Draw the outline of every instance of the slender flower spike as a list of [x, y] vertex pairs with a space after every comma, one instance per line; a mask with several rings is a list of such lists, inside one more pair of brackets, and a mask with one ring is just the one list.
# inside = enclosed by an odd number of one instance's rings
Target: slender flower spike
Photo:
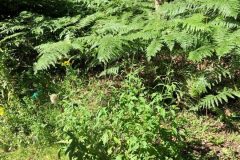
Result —
[[58, 95], [56, 94], [53, 94], [49, 95], [51, 103], [55, 105], [57, 104], [58, 100]]
[[0, 107], [0, 116], [3, 116], [4, 114], [4, 109], [1, 105]]

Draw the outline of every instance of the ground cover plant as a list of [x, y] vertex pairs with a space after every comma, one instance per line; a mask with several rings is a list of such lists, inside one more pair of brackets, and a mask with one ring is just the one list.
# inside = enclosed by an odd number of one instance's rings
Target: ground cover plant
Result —
[[[240, 33], [239, 26], [240, 14], [240, 0], [117, 0], [54, 0], [33, 1], [29, 0], [2, 0], [0, 8], [0, 120], [1, 127], [0, 134], [1, 158], [8, 158], [27, 150], [29, 146], [36, 146], [36, 151], [40, 150], [45, 155], [49, 148], [50, 157], [76, 159], [209, 159], [213, 158], [224, 159], [238, 159], [240, 154], [239, 127], [240, 114], [239, 109], [240, 91], [239, 87]], [[22, 159], [26, 159], [27, 154], [22, 154]]]

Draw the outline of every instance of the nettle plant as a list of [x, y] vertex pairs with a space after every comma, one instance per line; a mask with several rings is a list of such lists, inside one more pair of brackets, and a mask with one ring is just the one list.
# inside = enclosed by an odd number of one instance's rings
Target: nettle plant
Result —
[[96, 112], [91, 112], [86, 103], [86, 106], [70, 106], [67, 103], [63, 104], [65, 108], [65, 112], [60, 117], [59, 125], [62, 126], [61, 132], [63, 133], [66, 138], [66, 142], [65, 152], [69, 157], [71, 159], [138, 159], [158, 159], [179, 158], [181, 150], [183, 146], [184, 131], [181, 130], [181, 126], [175, 119], [175, 112], [171, 109], [166, 110], [161, 104], [163, 99], [158, 97], [165, 97], [158, 93], [154, 94], [152, 98], [148, 96], [140, 78], [134, 74], [130, 74], [126, 79], [124, 83], [124, 87], [116, 92], [115, 95], [114, 105], [103, 107]]

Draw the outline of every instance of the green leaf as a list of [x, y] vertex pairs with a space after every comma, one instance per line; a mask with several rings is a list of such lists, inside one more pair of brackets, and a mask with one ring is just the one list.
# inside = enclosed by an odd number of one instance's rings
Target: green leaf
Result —
[[101, 139], [104, 145], [108, 143], [109, 139], [108, 132], [105, 132], [102, 137]]
[[119, 139], [116, 137], [113, 138], [113, 139], [115, 143], [118, 143], [116, 144], [121, 145], [121, 143], [120, 139]]
[[40, 70], [45, 70], [49, 68], [52, 64], [53, 66], [56, 64], [57, 60], [68, 57], [68, 54], [72, 48], [71, 42], [67, 40], [63, 41], [61, 41], [54, 43], [48, 43], [37, 46], [36, 49], [40, 54], [40, 56], [37, 62], [34, 66], [35, 73]]
[[107, 35], [109, 36], [104, 36], [99, 42], [98, 50], [98, 54], [97, 57], [100, 62], [102, 62], [106, 63], [110, 61], [111, 60], [116, 59], [119, 55], [120, 57], [120, 53], [122, 53], [123, 47], [124, 42], [123, 41], [120, 37], [113, 36]]
[[118, 155], [115, 160], [122, 160], [123, 159], [123, 155]]
[[202, 60], [207, 57], [209, 57], [213, 55], [214, 47], [210, 45], [206, 45], [204, 46], [203, 46], [189, 53], [189, 55], [188, 59], [193, 61], [198, 62]]
[[153, 40], [147, 48], [147, 58], [149, 62], [151, 58], [156, 56], [156, 55], [160, 50], [161, 52], [161, 49], [163, 46], [161, 41], [157, 40]]

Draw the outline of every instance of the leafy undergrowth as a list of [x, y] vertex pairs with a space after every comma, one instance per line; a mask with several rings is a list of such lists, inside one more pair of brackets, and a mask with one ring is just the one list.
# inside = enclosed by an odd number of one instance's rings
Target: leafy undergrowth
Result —
[[[31, 0], [15, 1], [17, 5], [5, 2], [0, 7], [0, 148], [8, 152], [2, 152], [0, 159], [56, 159], [57, 149], [30, 146], [44, 146], [62, 144], [69, 159], [103, 160], [174, 159], [240, 159], [239, 121], [240, 85], [239, 81], [240, 75], [240, 0], [134, 0], [54, 0], [46, 0], [34, 4]], [[205, 110], [207, 116], [199, 115]], [[225, 106], [234, 107], [237, 102], [236, 110]]]
[[13, 152], [5, 152], [1, 150], [0, 151], [0, 159], [3, 160], [56, 160], [60, 159], [63, 160], [67, 160], [67, 157], [62, 155], [63, 156], [59, 157], [58, 152], [60, 148], [59, 146], [51, 146], [53, 147], [45, 146], [30, 146], [26, 148], [20, 148], [17, 150]]
[[185, 150], [183, 154], [187, 154], [186, 159], [240, 159], [240, 136], [239, 132], [240, 126], [240, 121], [233, 121], [232, 124], [227, 124], [220, 121], [213, 117], [209, 116], [198, 116], [195, 114], [187, 112], [182, 112], [178, 114], [178, 118], [182, 119], [183, 118], [187, 120], [185, 124], [185, 128], [188, 135], [186, 140], [188, 145], [187, 145]]
[[[0, 159], [7, 160], [52, 160], [74, 158], [81, 158], [85, 156], [88, 159], [104, 156], [108, 159], [113, 159], [119, 155], [123, 155], [129, 158], [129, 154], [138, 156], [145, 151], [142, 157], [146, 158], [146, 155], [152, 153], [141, 147], [143, 142], [151, 147], [162, 146], [161, 152], [154, 155], [158, 155], [163, 153], [167, 153], [169, 157], [181, 159], [240, 159], [240, 134], [239, 136], [240, 122], [236, 119], [228, 119], [240, 111], [236, 108], [238, 107], [225, 109], [231, 113], [226, 113], [224, 120], [209, 113], [208, 116], [201, 115], [188, 111], [180, 111], [174, 107], [176, 105], [169, 106], [167, 102], [169, 96], [172, 90], [151, 94], [147, 93], [141, 78], [134, 74], [129, 75], [121, 82], [102, 79], [92, 79], [85, 81], [78, 78], [71, 72], [59, 86], [59, 90], [61, 90], [59, 104], [54, 107], [47, 103], [48, 107], [35, 105], [36, 101], [26, 101], [26, 106], [31, 106], [30, 110], [35, 108], [36, 112], [31, 112], [31, 116], [23, 114], [24, 118], [21, 122], [27, 124], [21, 133], [20, 130], [14, 141], [11, 137], [4, 143], [9, 144], [7, 151], [0, 150]], [[25, 143], [33, 144], [31, 137], [35, 137], [35, 143], [45, 143], [53, 147], [44, 147], [47, 145], [26, 145], [29, 147], [15, 147]], [[156, 141], [152, 141], [152, 136], [159, 138], [166, 138], [162, 140], [167, 144]], [[128, 143], [134, 140], [134, 149], [128, 146]], [[60, 159], [58, 155], [60, 148], [63, 149]], [[64, 142], [62, 148], [54, 145]], [[179, 145], [179, 146], [172, 151], [167, 149]], [[179, 131], [185, 131], [183, 137]], [[9, 127], [7, 122], [5, 125], [5, 129]], [[64, 148], [65, 150], [68, 155], [64, 156]], [[15, 142], [18, 138], [21, 143]], [[7, 111], [4, 116], [9, 116]], [[39, 123], [27, 123], [31, 121]], [[30, 136], [26, 133], [30, 130]], [[21, 135], [22, 132], [27, 135]], [[55, 117], [52, 119], [47, 117]], [[46, 134], [50, 132], [52, 135]], [[47, 139], [51, 139], [48, 143]], [[166, 152], [162, 152], [164, 148]], [[174, 156], [170, 155], [174, 152]], [[1, 133], [6, 135], [6, 132]], [[99, 149], [99, 152], [94, 152]], [[40, 106], [42, 109], [38, 110]], [[25, 137], [26, 140], [21, 139]], [[158, 159], [157, 157], [152, 159]]]
[[[239, 132], [240, 126], [240, 122], [238, 121], [233, 122], [235, 127], [234, 129], [225, 124], [224, 123], [209, 116], [198, 116], [195, 114], [188, 112], [181, 112], [177, 115], [179, 120], [183, 119], [187, 120], [185, 124], [185, 128], [188, 135], [186, 141], [188, 145], [186, 147], [182, 154], [185, 155], [185, 159], [231, 159], [235, 160], [240, 159], [240, 136]], [[34, 160], [56, 160], [60, 159], [64, 160], [68, 158], [61, 153], [61, 157], [58, 156], [58, 152], [60, 147], [56, 146], [50, 147], [46, 147], [33, 146], [25, 148], [21, 148], [13, 152], [4, 152], [0, 149], [0, 159], [5, 160], [27, 160], [25, 159]]]

